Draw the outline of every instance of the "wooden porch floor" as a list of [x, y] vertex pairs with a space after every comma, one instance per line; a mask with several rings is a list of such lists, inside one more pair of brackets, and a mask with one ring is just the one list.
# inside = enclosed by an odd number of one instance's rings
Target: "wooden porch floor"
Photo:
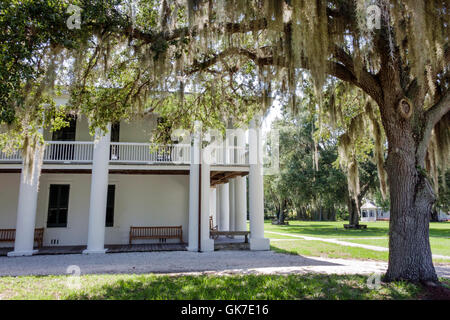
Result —
[[[188, 246], [184, 243], [157, 243], [155, 244], [144, 244], [122, 245], [105, 245], [105, 248], [108, 249], [106, 253], [113, 253], [136, 252], [144, 252], [167, 251], [186, 251]], [[87, 246], [46, 246], [39, 249], [39, 251], [34, 255], [47, 255], [70, 254], [81, 254], [83, 250], [85, 250]], [[13, 251], [13, 248], [0, 248], [0, 256], [7, 256], [7, 252]]]

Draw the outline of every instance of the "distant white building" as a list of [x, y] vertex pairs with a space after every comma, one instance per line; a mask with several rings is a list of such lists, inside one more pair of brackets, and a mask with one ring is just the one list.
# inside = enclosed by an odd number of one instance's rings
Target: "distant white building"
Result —
[[438, 216], [438, 221], [450, 221], [450, 213], [447, 213], [441, 210], [440, 209]]
[[386, 212], [380, 207], [375, 206], [374, 204], [370, 202], [366, 202], [361, 208], [361, 221], [365, 222], [372, 221], [384, 221], [382, 220], [388, 221], [390, 217], [390, 215], [389, 211]]

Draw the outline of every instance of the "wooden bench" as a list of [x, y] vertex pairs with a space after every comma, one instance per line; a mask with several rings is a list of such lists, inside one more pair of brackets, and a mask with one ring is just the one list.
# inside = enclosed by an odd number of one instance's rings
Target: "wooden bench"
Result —
[[[16, 229], [0, 229], [0, 242], [14, 242], [15, 240]], [[35, 230], [34, 237], [34, 241], [37, 242], [37, 247], [40, 248], [43, 246], [43, 242], [44, 228], [36, 228]]]
[[210, 235], [213, 239], [217, 239], [220, 236], [226, 236], [229, 238], [231, 238], [235, 236], [244, 236], [245, 238], [245, 243], [248, 243], [248, 237], [250, 233], [249, 231], [222, 231], [212, 230], [214, 231], [210, 231]]
[[183, 243], [182, 236], [182, 226], [169, 226], [147, 227], [136, 227], [130, 226], [129, 240], [129, 244], [132, 245], [132, 240], [145, 239], [178, 239]]

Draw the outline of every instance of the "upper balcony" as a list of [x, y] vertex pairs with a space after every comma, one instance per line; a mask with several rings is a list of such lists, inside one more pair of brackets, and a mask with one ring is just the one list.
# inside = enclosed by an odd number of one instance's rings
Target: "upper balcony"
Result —
[[[147, 143], [110, 142], [110, 164], [123, 165], [156, 165], [160, 164], [169, 165], [189, 165], [191, 160], [191, 149], [190, 145], [183, 144], [167, 145], [159, 145], [157, 146]], [[44, 164], [91, 164], [93, 160], [94, 141], [46, 141], [46, 145], [43, 160]], [[233, 166], [248, 165], [248, 152], [235, 147], [226, 149], [228, 153], [227, 157], [223, 157], [223, 150], [218, 149], [217, 160], [213, 160], [212, 165], [229, 166]], [[21, 163], [22, 159], [20, 151], [9, 154], [0, 152], [0, 163]]]
[[[164, 168], [170, 171], [174, 168], [187, 170], [191, 160], [191, 148], [190, 144], [153, 145], [146, 142], [151, 140], [152, 134], [158, 123], [158, 117], [154, 114], [136, 118], [129, 122], [123, 121], [114, 124], [111, 128], [110, 157], [109, 162], [110, 168], [129, 170], [158, 170]], [[48, 128], [44, 130], [45, 148], [43, 161], [45, 169], [67, 170], [71, 169], [76, 170], [84, 169], [89, 170], [93, 162], [94, 138], [89, 133], [89, 127], [87, 119], [81, 116], [77, 117], [70, 116], [69, 125], [57, 131], [53, 132]], [[245, 167], [238, 170], [244, 170], [249, 161], [246, 149], [240, 150], [233, 148], [227, 148], [227, 158], [223, 154], [224, 150], [216, 149], [218, 161], [213, 161], [212, 166], [221, 167], [225, 170], [230, 170], [230, 167]], [[20, 151], [9, 154], [0, 152], [0, 169], [19, 169], [23, 160]]]

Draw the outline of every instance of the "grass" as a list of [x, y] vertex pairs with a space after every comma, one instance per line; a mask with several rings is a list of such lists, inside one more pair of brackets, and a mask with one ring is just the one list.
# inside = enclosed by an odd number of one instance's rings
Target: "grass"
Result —
[[[322, 238], [331, 238], [354, 243], [373, 245], [388, 248], [388, 242], [389, 222], [367, 222], [367, 229], [357, 230], [347, 230], [342, 227], [345, 222], [325, 221], [321, 222], [311, 221], [289, 221], [289, 225], [272, 225], [270, 221], [266, 221], [265, 225], [266, 237], [273, 239], [282, 239], [285, 241], [271, 241], [272, 250], [285, 253], [334, 258], [345, 258], [388, 261], [388, 252], [381, 252], [362, 248], [352, 247], [348, 247], [322, 241], [304, 240], [294, 237], [298, 235]], [[435, 254], [450, 256], [450, 223], [430, 223], [430, 241], [432, 252]], [[450, 259], [433, 258], [434, 263], [450, 263]], [[283, 233], [283, 235], [275, 234], [269, 232], [276, 232]]]
[[363, 248], [341, 246], [336, 244], [319, 241], [299, 240], [287, 241], [279, 242], [275, 241], [271, 242], [271, 249], [277, 252], [283, 253], [294, 254], [309, 256], [317, 256], [327, 258], [359, 259], [368, 260], [374, 260], [387, 261], [388, 257], [388, 252], [384, 252], [362, 249]]
[[260, 299], [264, 300], [285, 299], [293, 300], [298, 299], [355, 300], [378, 299], [417, 299], [421, 294], [421, 288], [413, 284], [401, 282], [383, 284], [377, 289], [370, 289], [367, 285], [367, 277], [357, 275], [351, 276], [323, 275], [247, 275], [213, 276], [206, 275], [196, 276], [168, 276], [148, 274], [142, 275], [125, 275], [83, 275], [79, 277], [80, 286], [76, 288], [68, 287], [70, 276], [46, 276], [0, 277], [0, 299], [128, 299], [149, 299], [153, 300], [168, 299], [234, 299], [247, 300]]
[[[363, 222], [360, 224], [366, 224], [368, 229], [354, 230], [353, 229], [347, 230], [342, 227], [347, 222], [339, 221], [289, 221], [289, 225], [272, 225], [270, 221], [266, 221], [265, 226], [265, 231], [272, 231], [286, 233], [296, 234], [326, 238], [342, 238], [365, 237], [387, 237], [389, 230], [389, 222], [384, 221], [372, 222]], [[432, 222], [430, 225], [430, 237], [450, 238], [450, 222], [438, 223]]]
[[[0, 299], [147, 299], [157, 300], [166, 299], [230, 299], [249, 300], [258, 299], [262, 300], [283, 299], [321, 299], [334, 300], [415, 299], [428, 298], [430, 294], [421, 287], [410, 283], [398, 282], [386, 284], [382, 283], [380, 288], [370, 289], [367, 285], [367, 277], [359, 275], [326, 275], [316, 274], [294, 275], [225, 275], [173, 276], [149, 274], [136, 275], [132, 274], [106, 274], [102, 275], [83, 275], [79, 277], [61, 276], [38, 276], [0, 277]], [[275, 226], [266, 221], [266, 231], [280, 232], [288, 235], [280, 235], [266, 232], [266, 236], [273, 239], [271, 243], [272, 250], [283, 253], [336, 258], [345, 258], [387, 261], [388, 253], [340, 245], [313, 240], [302, 240], [292, 235], [302, 235], [325, 238], [335, 238], [351, 242], [387, 247], [388, 223], [384, 222], [368, 223], [368, 230], [343, 230], [343, 222], [310, 222], [290, 221], [288, 226]], [[444, 255], [450, 255], [450, 223], [432, 224], [430, 229], [432, 252]], [[440, 279], [449, 287], [450, 279]], [[450, 260], [433, 260], [437, 262], [449, 263]]]

